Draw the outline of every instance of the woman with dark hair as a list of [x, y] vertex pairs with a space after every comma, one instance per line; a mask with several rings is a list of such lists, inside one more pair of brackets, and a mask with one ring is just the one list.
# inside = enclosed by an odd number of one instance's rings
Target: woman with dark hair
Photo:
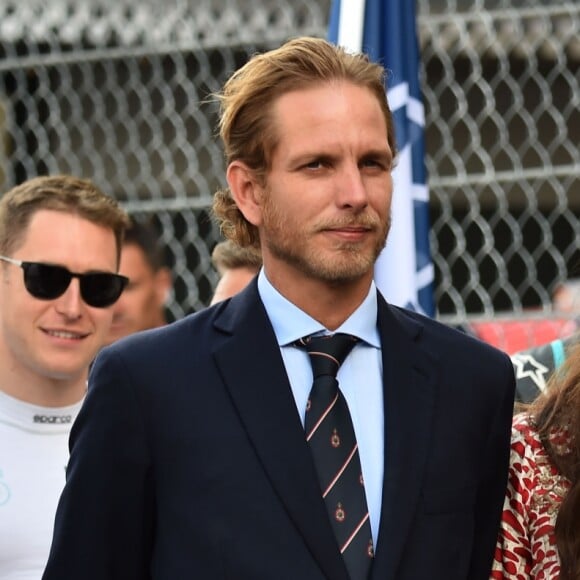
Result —
[[522, 412], [515, 415], [513, 425], [509, 478], [491, 578], [510, 580], [580, 580], [580, 343], [574, 343], [567, 360], [553, 375], [545, 392]]

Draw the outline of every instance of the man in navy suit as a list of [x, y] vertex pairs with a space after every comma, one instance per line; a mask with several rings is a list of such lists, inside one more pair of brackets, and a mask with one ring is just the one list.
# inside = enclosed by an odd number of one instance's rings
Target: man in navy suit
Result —
[[71, 434], [71, 456], [44, 580], [324, 580], [360, 580], [349, 575], [325, 503], [303, 424], [313, 377], [307, 353], [295, 342], [306, 335], [346, 333], [359, 339], [337, 374], [354, 425], [370, 526], [369, 570], [363, 577], [378, 580], [488, 579], [506, 482], [514, 385], [513, 368], [506, 354], [423, 316], [387, 304], [373, 283], [373, 265], [387, 238], [392, 190], [391, 173], [396, 152], [393, 124], [384, 89], [384, 70], [361, 55], [351, 55], [320, 39], [300, 38], [253, 58], [231, 77], [221, 93], [221, 135], [226, 149], [228, 188], [215, 194], [214, 210], [227, 237], [261, 250], [264, 268], [240, 294], [171, 325], [122, 340], [101, 352], [91, 374], [88, 397]]

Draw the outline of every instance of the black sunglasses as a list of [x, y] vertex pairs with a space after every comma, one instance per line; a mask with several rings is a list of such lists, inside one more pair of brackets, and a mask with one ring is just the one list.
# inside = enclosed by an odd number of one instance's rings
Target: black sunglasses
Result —
[[79, 279], [81, 296], [85, 303], [93, 307], [103, 308], [114, 304], [120, 296], [129, 280], [127, 277], [112, 273], [105, 272], [85, 273], [74, 273], [62, 266], [52, 265], [43, 263], [22, 261], [0, 255], [0, 260], [4, 261], [22, 268], [24, 273], [24, 284], [28, 292], [37, 299], [50, 300], [55, 299], [65, 293], [73, 277]]

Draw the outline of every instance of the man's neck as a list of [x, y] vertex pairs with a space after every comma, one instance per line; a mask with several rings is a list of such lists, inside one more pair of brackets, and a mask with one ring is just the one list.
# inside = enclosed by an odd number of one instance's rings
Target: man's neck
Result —
[[71, 378], [57, 378], [41, 376], [29, 370], [23, 372], [5, 367], [0, 372], [0, 390], [12, 397], [31, 404], [46, 407], [63, 407], [75, 404], [82, 400], [86, 393], [86, 387], [88, 371]]
[[351, 282], [345, 282], [333, 283], [307, 278], [284, 280], [275, 277], [271, 279], [265, 271], [269, 281], [276, 290], [288, 300], [319, 322], [326, 328], [332, 331], [339, 327], [362, 303], [368, 294], [372, 280], [372, 276], [365, 277]]

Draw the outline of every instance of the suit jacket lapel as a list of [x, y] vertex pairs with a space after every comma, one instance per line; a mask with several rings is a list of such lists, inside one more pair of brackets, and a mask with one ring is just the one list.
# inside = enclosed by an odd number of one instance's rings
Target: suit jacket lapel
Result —
[[436, 393], [436, 363], [421, 345], [422, 323], [391, 307], [379, 295], [379, 327], [382, 343], [385, 416], [385, 449], [383, 494], [378, 543], [371, 578], [395, 580], [398, 566], [419, 499], [428, 452]]
[[306, 441], [274, 332], [257, 292], [255, 280], [247, 289], [225, 306], [215, 325], [225, 336], [214, 356], [232, 400], [265, 471], [291, 518], [303, 537], [314, 558], [326, 576], [338, 580], [348, 580], [348, 574], [338, 550], [321, 495], [314, 466]]

